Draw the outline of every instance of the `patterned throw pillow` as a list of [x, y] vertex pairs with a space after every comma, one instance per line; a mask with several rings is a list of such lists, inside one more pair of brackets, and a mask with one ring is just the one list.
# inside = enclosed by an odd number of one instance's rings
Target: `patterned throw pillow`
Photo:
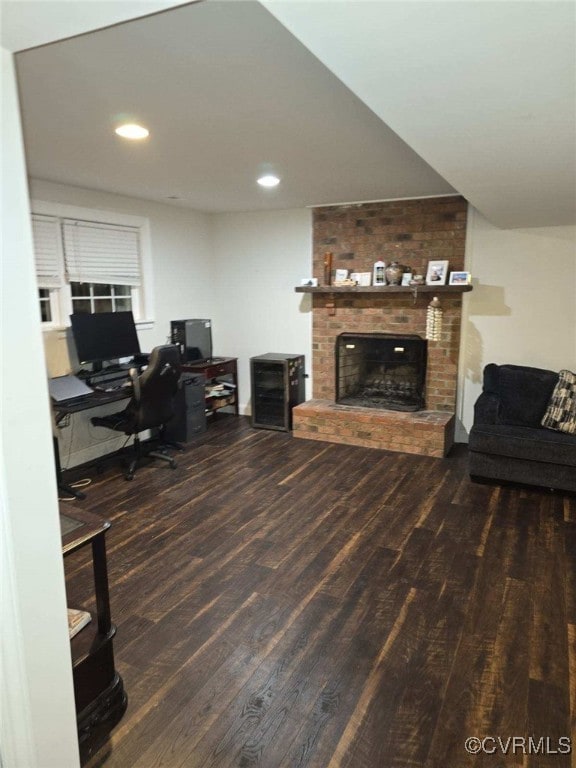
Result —
[[559, 431], [571, 434], [576, 434], [576, 374], [566, 370], [559, 371], [559, 379], [552, 394], [549, 404], [542, 420], [542, 426]]

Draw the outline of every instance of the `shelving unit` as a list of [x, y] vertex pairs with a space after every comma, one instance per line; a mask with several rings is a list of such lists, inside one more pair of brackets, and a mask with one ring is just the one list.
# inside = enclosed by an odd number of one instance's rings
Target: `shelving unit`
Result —
[[75, 510], [60, 515], [62, 538], [62, 550], [64, 558], [89, 544], [91, 545], [96, 609], [96, 616], [70, 640], [76, 710], [81, 760], [85, 762], [107, 737], [111, 729], [122, 717], [127, 707], [127, 698], [120, 675], [115, 670], [112, 640], [116, 633], [116, 626], [111, 622], [105, 541], [105, 534], [111, 524], [95, 515], [82, 511]]
[[229, 395], [217, 396], [207, 396], [205, 399], [207, 414], [212, 414], [225, 407], [230, 406], [234, 409], [235, 415], [239, 415], [239, 398], [238, 387], [237, 358], [213, 358], [211, 361], [197, 363], [189, 362], [182, 364], [182, 371], [187, 372], [200, 373], [204, 375], [206, 380], [206, 388], [209, 392], [211, 386], [221, 380], [229, 381], [234, 387], [233, 391]]

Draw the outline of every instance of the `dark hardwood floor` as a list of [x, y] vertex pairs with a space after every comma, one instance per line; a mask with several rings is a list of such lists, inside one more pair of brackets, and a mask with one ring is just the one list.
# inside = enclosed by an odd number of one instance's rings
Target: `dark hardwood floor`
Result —
[[[467, 478], [465, 449], [446, 461], [295, 439], [290, 434], [252, 429], [245, 418], [219, 416], [204, 437], [179, 457], [176, 472], [160, 461], [138, 470], [133, 482], [125, 482], [116, 467], [95, 478], [85, 502], [73, 502], [110, 520], [108, 551], [116, 662], [129, 696], [128, 710], [109, 741], [90, 761], [90, 768], [367, 768], [506, 766], [567, 768], [572, 757], [558, 750], [559, 739], [574, 733], [576, 702], [576, 499], [560, 493], [474, 484]], [[91, 608], [91, 572], [84, 550], [66, 559], [69, 604]], [[525, 737], [526, 747], [505, 742], [492, 753], [467, 754], [464, 740], [471, 737]]]

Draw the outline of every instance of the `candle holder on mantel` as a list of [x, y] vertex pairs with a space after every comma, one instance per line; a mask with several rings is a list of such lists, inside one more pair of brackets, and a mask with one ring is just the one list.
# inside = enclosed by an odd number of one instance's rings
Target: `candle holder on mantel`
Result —
[[332, 264], [333, 256], [332, 252], [325, 252], [324, 257], [324, 285], [330, 286], [332, 281]]

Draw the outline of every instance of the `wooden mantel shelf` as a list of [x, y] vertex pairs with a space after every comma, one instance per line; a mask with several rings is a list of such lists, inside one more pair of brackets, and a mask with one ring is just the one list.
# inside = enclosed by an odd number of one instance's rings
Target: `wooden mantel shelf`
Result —
[[429, 285], [403, 286], [396, 285], [376, 286], [299, 286], [295, 287], [295, 291], [300, 293], [333, 294], [344, 294], [367, 293], [377, 294], [404, 293], [415, 295], [426, 293], [461, 293], [468, 292], [473, 290], [473, 286], [469, 284], [464, 285], [441, 285], [437, 286]]

